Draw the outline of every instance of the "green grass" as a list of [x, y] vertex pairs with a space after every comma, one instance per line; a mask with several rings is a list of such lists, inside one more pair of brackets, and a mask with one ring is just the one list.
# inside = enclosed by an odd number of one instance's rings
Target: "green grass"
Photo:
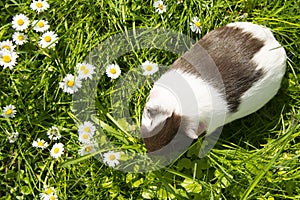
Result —
[[[0, 118], [0, 199], [38, 199], [44, 185], [54, 186], [60, 199], [231, 199], [300, 199], [300, 88], [299, 83], [300, 75], [300, 0], [282, 0], [278, 1], [264, 0], [235, 1], [219, 0], [186, 0], [179, 6], [175, 0], [163, 1], [167, 6], [167, 11], [161, 15], [157, 14], [152, 6], [154, 1], [97, 0], [63, 1], [49, 0], [50, 8], [39, 15], [29, 7], [31, 0], [0, 1], [1, 24], [0, 33], [0, 41], [10, 39], [14, 31], [10, 23], [13, 16], [20, 13], [26, 14], [31, 20], [41, 18], [49, 20], [50, 28], [58, 34], [60, 40], [54, 49], [42, 49], [37, 44], [39, 35], [30, 29], [25, 32], [30, 36], [30, 42], [16, 48], [19, 53], [18, 63], [13, 70], [0, 68], [0, 108], [10, 104], [15, 105], [17, 110], [16, 118], [10, 119]], [[285, 48], [289, 57], [286, 73], [279, 93], [264, 107], [254, 114], [225, 126], [219, 141], [210, 153], [201, 160], [198, 156], [201, 139], [190, 147], [188, 151], [167, 167], [156, 171], [142, 173], [124, 172], [108, 167], [92, 156], [82, 157], [78, 155], [79, 144], [77, 134], [76, 117], [71, 110], [72, 96], [63, 92], [59, 87], [59, 83], [67, 73], [74, 74], [76, 63], [82, 62], [92, 49], [98, 46], [108, 38], [122, 32], [141, 28], [156, 27], [168, 29], [181, 33], [197, 40], [209, 31], [233, 21], [248, 21], [267, 26], [272, 29], [276, 38]], [[119, 92], [113, 86], [117, 83], [104, 76], [99, 79], [97, 91], [96, 110], [94, 121], [102, 124], [101, 141], [109, 141], [120, 150], [133, 153], [146, 153], [142, 141], [127, 134], [124, 121], [110, 116], [114, 110], [110, 100], [110, 95]], [[169, 65], [179, 56], [169, 52], [149, 48], [130, 52], [113, 61], [121, 66], [123, 76], [147, 59], [163, 65]], [[41, 137], [49, 142], [46, 135], [47, 129], [54, 125], [60, 128], [62, 137], [59, 141], [65, 145], [65, 152], [62, 157], [56, 160], [50, 156], [49, 150], [53, 142], [44, 151], [32, 147], [32, 141]], [[131, 96], [132, 101], [130, 111], [134, 122], [138, 122], [149, 90], [150, 85], [144, 85]], [[195, 15], [200, 17], [203, 29], [201, 35], [192, 33], [188, 24]], [[20, 135], [14, 144], [8, 143], [7, 134], [17, 130]], [[124, 161], [131, 160], [125, 156]]]

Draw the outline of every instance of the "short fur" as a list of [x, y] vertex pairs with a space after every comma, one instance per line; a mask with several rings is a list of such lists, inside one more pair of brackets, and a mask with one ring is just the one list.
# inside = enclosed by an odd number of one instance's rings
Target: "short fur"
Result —
[[181, 119], [182, 117], [174, 113], [173, 113], [171, 117], [167, 118], [166, 122], [165, 122], [164, 126], [158, 133], [153, 136], [144, 138], [144, 142], [148, 151], [151, 152], [155, 151], [168, 144], [174, 137], [174, 131], [176, 134], [178, 130], [181, 122]]
[[[150, 98], [146, 105], [143, 116], [142, 123], [142, 135], [147, 148], [150, 152], [158, 150], [168, 144], [174, 137], [178, 131], [179, 127], [190, 137], [195, 139], [205, 130], [209, 133], [213, 132], [216, 128], [236, 119], [243, 117], [259, 109], [271, 99], [277, 92], [280, 86], [280, 83], [285, 71], [286, 54], [284, 50], [275, 39], [270, 30], [264, 27], [245, 22], [237, 22], [215, 30], [209, 33], [200, 40], [196, 45], [201, 45], [207, 52], [213, 60], [216, 65], [224, 83], [224, 88], [215, 84], [211, 78], [207, 79], [198, 71], [203, 72], [186, 60], [184, 55], [198, 55], [193, 47], [185, 54], [174, 62], [169, 71], [164, 74], [161, 78], [154, 86], [150, 94]], [[193, 92], [193, 96], [182, 94], [181, 96], [185, 95], [187, 100], [176, 102], [176, 96], [159, 85], [163, 80], [177, 79], [171, 83], [170, 88], [174, 87], [178, 78], [176, 76], [181, 77], [186, 81]], [[191, 113], [187, 108], [191, 105], [190, 98], [194, 98], [197, 100], [196, 107]], [[155, 108], [157, 115], [150, 116], [146, 113]], [[161, 126], [159, 131], [152, 133], [156, 126]], [[178, 90], [175, 95], [180, 95], [180, 90]], [[221, 90], [225, 88], [225, 96]], [[199, 62], [203, 61], [200, 55]], [[177, 87], [181, 86], [179, 80]], [[180, 119], [185, 119], [183, 124]], [[156, 94], [151, 97], [151, 93]], [[210, 66], [199, 66], [203, 67], [211, 67]]]
[[[264, 42], [254, 37], [250, 32], [243, 32], [243, 29], [238, 27], [231, 27], [225, 26], [214, 31], [202, 38], [198, 43], [204, 48], [205, 48], [216, 64], [222, 77], [225, 88], [226, 98], [230, 112], [235, 112], [237, 111], [241, 101], [241, 96], [257, 81], [262, 78], [264, 72], [262, 69], [256, 70], [257, 64], [252, 59], [257, 52], [264, 46]], [[217, 43], [217, 45], [213, 44]]]

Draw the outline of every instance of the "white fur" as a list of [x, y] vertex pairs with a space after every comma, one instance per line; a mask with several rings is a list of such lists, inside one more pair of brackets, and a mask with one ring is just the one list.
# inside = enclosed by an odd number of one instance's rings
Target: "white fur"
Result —
[[281, 80], [285, 72], [286, 62], [286, 55], [285, 50], [281, 46], [276, 40], [271, 32], [268, 28], [253, 24], [245, 22], [238, 22], [227, 25], [229, 26], [233, 26], [241, 28], [246, 32], [250, 32], [252, 35], [261, 40], [266, 44], [261, 48], [259, 52], [255, 54], [252, 60], [258, 65], [257, 69], [262, 69], [265, 73], [263, 78], [256, 82], [254, 84], [241, 98], [241, 103], [238, 112], [232, 114], [227, 116], [226, 123], [227, 123], [250, 114], [256, 111], [266, 104], [277, 92], [280, 87]]
[[[170, 113], [174, 112], [179, 115], [189, 117], [191, 123], [188, 125], [186, 132], [189, 137], [196, 138], [201, 134], [197, 132], [200, 122], [208, 129], [212, 131], [223, 124], [227, 110], [227, 105], [223, 98], [218, 91], [209, 84], [205, 82], [200, 78], [190, 74], [184, 73], [179, 70], [171, 70], [163, 75], [154, 85], [150, 93], [150, 98], [145, 107], [158, 107]], [[141, 123], [146, 126], [148, 130], [153, 130], [158, 123], [146, 123]], [[148, 121], [152, 119], [147, 119]]]
[[187, 126], [186, 134], [192, 138], [197, 138], [200, 133], [196, 130], [205, 127], [208, 134], [212, 132], [219, 127], [234, 120], [253, 113], [267, 103], [277, 92], [280, 86], [281, 80], [285, 72], [286, 52], [275, 39], [270, 30], [261, 26], [245, 22], [230, 23], [228, 26], [242, 28], [245, 32], [249, 32], [255, 37], [263, 41], [265, 45], [254, 56], [252, 61], [258, 65], [257, 69], [263, 69], [264, 73], [264, 77], [256, 82], [249, 90], [245, 92], [241, 98], [241, 103], [236, 113], [229, 113], [227, 104], [223, 97], [212, 85], [193, 75], [185, 73], [178, 69], [169, 71], [162, 76], [155, 84], [150, 93], [150, 98], [146, 105], [146, 108], [157, 109], [164, 112], [158, 113], [154, 119], [148, 116], [147, 112], [144, 111], [142, 122], [144, 128], [149, 132], [153, 130], [157, 127], [163, 127], [162, 122], [168, 118], [174, 112], [182, 116], [189, 117], [191, 123]]

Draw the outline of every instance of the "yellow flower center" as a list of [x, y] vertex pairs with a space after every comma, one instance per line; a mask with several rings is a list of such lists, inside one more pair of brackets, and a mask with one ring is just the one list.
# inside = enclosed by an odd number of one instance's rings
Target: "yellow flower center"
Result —
[[18, 35], [17, 38], [20, 42], [21, 41], [25, 38], [21, 35]]
[[10, 50], [10, 46], [9, 45], [5, 45], [1, 47], [4, 49]]
[[56, 197], [52, 196], [51, 195], [50, 200], [55, 200], [55, 198]]
[[196, 21], [195, 24], [197, 27], [200, 27], [201, 25], [199, 21]]
[[55, 147], [53, 152], [56, 154], [60, 152], [58, 151], [61, 150], [57, 147]]
[[82, 137], [84, 139], [88, 139], [89, 137], [89, 135], [87, 134], [83, 134]]
[[116, 157], [114, 154], [110, 154], [109, 156], [109, 160], [113, 161], [114, 159], [115, 161]]
[[11, 115], [13, 111], [11, 110], [13, 109], [9, 109], [4, 113], [7, 115]]
[[24, 24], [24, 20], [22, 19], [18, 19], [17, 22], [18, 25], [21, 26]]
[[40, 146], [44, 146], [44, 143], [42, 141], [38, 141], [37, 145], [38, 143], [38, 146], [42, 147]]
[[46, 42], [50, 42], [51, 40], [51, 36], [48, 35], [44, 37], [44, 39]]
[[8, 55], [4, 55], [2, 58], [3, 62], [7, 63], [11, 62], [11, 57]]
[[86, 70], [86, 66], [82, 65], [81, 65], [79, 69], [82, 71]]
[[44, 27], [44, 23], [41, 21], [40, 20], [37, 24], [38, 27], [40, 28]]
[[115, 68], [111, 68], [110, 71], [111, 74], [116, 74], [116, 69]]
[[148, 65], [147, 67], [146, 65], [146, 70], [149, 71], [150, 71], [154, 68], [150, 65]]
[[86, 132], [90, 132], [92, 130], [88, 127], [85, 127], [84, 130]]
[[51, 188], [47, 188], [45, 192], [48, 196], [49, 195], [54, 192], [53, 191]]
[[158, 7], [160, 10], [163, 10], [163, 4], [159, 4]]
[[43, 7], [43, 4], [41, 2], [37, 2], [36, 5], [36, 7], [41, 8]]
[[92, 147], [90, 146], [86, 147], [85, 150], [86, 152], [90, 152], [92, 149]]
[[74, 81], [70, 80], [67, 82], [67, 86], [69, 87], [73, 87], [74, 85]]
[[83, 72], [85, 75], [89, 73], [89, 70], [87, 69], [86, 68]]

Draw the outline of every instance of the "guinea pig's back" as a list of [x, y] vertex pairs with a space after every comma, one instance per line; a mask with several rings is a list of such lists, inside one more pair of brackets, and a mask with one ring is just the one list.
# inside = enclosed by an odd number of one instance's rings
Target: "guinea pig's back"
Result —
[[277, 92], [280, 87], [281, 80], [285, 72], [286, 60], [286, 52], [276, 40], [271, 32], [268, 28], [250, 23], [246, 22], [238, 22], [232, 23], [210, 32], [206, 35], [198, 42], [208, 53], [214, 61], [222, 77], [226, 94], [226, 99], [228, 106], [230, 112], [226, 118], [226, 123], [245, 116], [257, 110], [267, 103]]

